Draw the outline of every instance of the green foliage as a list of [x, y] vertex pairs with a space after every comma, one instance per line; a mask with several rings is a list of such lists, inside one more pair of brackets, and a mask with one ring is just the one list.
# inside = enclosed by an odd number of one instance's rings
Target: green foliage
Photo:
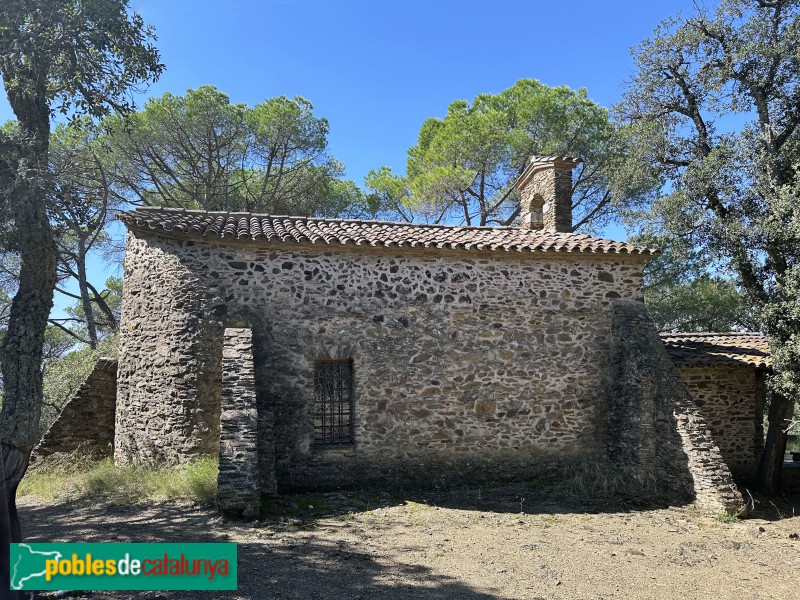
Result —
[[109, 201], [109, 189], [115, 168], [102, 128], [87, 117], [64, 124], [57, 125], [50, 135], [49, 159], [50, 177], [52, 184], [52, 221], [57, 232], [63, 237], [74, 238], [85, 230], [85, 237], [101, 235], [106, 221], [106, 215], [117, 207]]
[[[325, 183], [325, 188], [319, 196], [319, 200], [324, 200], [324, 204], [316, 200], [314, 214], [319, 216], [336, 217], [356, 219], [373, 218], [377, 215], [380, 209], [380, 201], [374, 194], [365, 194], [353, 181], [329, 178]], [[314, 207], [309, 206], [309, 210]]]
[[269, 99], [252, 107], [231, 103], [229, 97], [212, 86], [203, 86], [180, 97], [170, 94], [149, 101], [143, 110], [126, 118], [109, 119], [106, 123], [112, 153], [119, 168], [112, 189], [120, 199], [150, 205], [210, 210], [231, 210], [319, 216], [358, 215], [369, 208], [365, 197], [352, 182], [340, 181], [344, 167], [327, 152], [328, 121], [314, 115], [311, 103], [302, 97], [288, 98], [284, 96]]
[[144, 24], [140, 15], [130, 12], [128, 0], [102, 0], [89, 2], [76, 0], [4, 0], [0, 5], [0, 69], [11, 106], [26, 132], [46, 126], [51, 108], [72, 116], [88, 115], [101, 116], [114, 110], [123, 111], [131, 109], [130, 90], [158, 77], [164, 69], [157, 50], [151, 43], [155, 38], [152, 28]]
[[218, 462], [212, 458], [199, 459], [184, 465], [170, 467], [154, 468], [132, 465], [117, 467], [110, 458], [99, 461], [93, 461], [77, 456], [65, 462], [45, 465], [30, 471], [21, 484], [18, 493], [21, 497], [32, 496], [45, 501], [63, 501], [87, 498], [94, 500], [103, 500], [116, 504], [129, 504], [143, 500], [159, 501], [181, 499], [189, 499], [211, 504], [215, 501], [217, 488]]
[[660, 330], [677, 332], [750, 330], [754, 329], [747, 321], [742, 297], [731, 280], [707, 274], [685, 283], [678, 283], [658, 288], [649, 287], [645, 288], [645, 299], [650, 315]]
[[[105, 300], [104, 294], [99, 292], [87, 278], [87, 264], [90, 254], [100, 252], [110, 247], [111, 241], [105, 227], [118, 204], [110, 193], [110, 186], [116, 169], [101, 128], [87, 118], [65, 125], [59, 125], [51, 135], [49, 164], [53, 181], [52, 222], [58, 240], [58, 279], [62, 287], [65, 280], [73, 279], [77, 282], [80, 317], [83, 322], [81, 335], [75, 337], [94, 347], [102, 334], [98, 329], [115, 330], [117, 325], [116, 316]], [[73, 295], [59, 286], [60, 293]]]
[[[0, 4], [0, 72], [7, 98], [18, 124], [11, 128], [0, 130], [0, 231], [4, 250], [18, 254], [20, 267], [18, 285], [6, 325], [1, 351], [4, 396], [0, 422], [3, 458], [7, 468], [1, 482], [4, 499], [13, 501], [17, 482], [24, 476], [28, 456], [39, 432], [42, 403], [42, 375], [39, 368], [56, 279], [56, 237], [50, 222], [54, 193], [49, 171], [50, 116], [55, 109], [74, 119], [86, 114], [95, 117], [130, 109], [132, 88], [157, 78], [163, 69], [157, 50], [152, 46], [153, 34], [138, 14], [129, 11], [128, 0], [4, 0]], [[18, 516], [11, 513], [12, 531], [18, 531]], [[0, 553], [7, 560], [7, 548]]]
[[703, 250], [714, 264], [734, 275], [736, 287], [746, 296], [746, 304], [755, 307], [757, 319], [770, 339], [776, 375], [772, 382], [785, 398], [800, 395], [800, 203], [800, 135], [797, 128], [800, 123], [800, 3], [796, 0], [759, 1], [745, 0], [722, 0], [713, 13], [698, 8], [690, 18], [665, 20], [651, 37], [634, 51], [637, 69], [618, 111], [629, 123], [635, 140], [631, 147], [635, 160], [661, 173], [665, 193], [647, 210], [631, 214], [632, 222], [650, 222], [653, 232]]
[[641, 234], [631, 238], [630, 242], [643, 246], [658, 248], [661, 253], [646, 264], [644, 274], [644, 295], [650, 316], [660, 331], [713, 331], [758, 330], [759, 326], [753, 308], [749, 306], [732, 279], [717, 267], [705, 252], [691, 247], [678, 238], [660, 237], [650, 234]]
[[729, 524], [733, 523], [737, 523], [740, 519], [744, 511], [744, 509], [740, 512], [729, 513], [723, 511], [719, 512], [715, 515], [715, 519], [721, 523], [725, 523]]
[[93, 370], [98, 359], [102, 357], [117, 357], [118, 339], [114, 336], [102, 339], [95, 350], [88, 347], [75, 348], [75, 339], [59, 328], [50, 326], [47, 331], [45, 350], [50, 347], [58, 350], [50, 352], [50, 357], [46, 354], [43, 363], [43, 390], [44, 402], [40, 424], [40, 432], [43, 434], [55, 420], [59, 412]]
[[646, 197], [652, 183], [646, 170], [628, 168], [625, 162], [626, 133], [610, 121], [607, 111], [590, 100], [585, 89], [575, 91], [565, 86], [549, 87], [535, 80], [525, 79], [499, 94], [481, 94], [471, 104], [461, 99], [452, 103], [444, 119], [432, 118], [423, 123], [416, 146], [409, 150], [406, 177], [397, 176], [387, 166], [371, 171], [366, 178], [366, 184], [380, 201], [383, 210], [408, 220], [420, 219], [431, 222], [456, 220], [466, 224], [510, 224], [518, 215], [518, 197], [511, 187], [532, 155], [575, 154], [585, 159], [575, 182], [574, 207], [576, 228], [590, 230], [601, 226], [619, 205]]
[[232, 105], [226, 95], [211, 86], [204, 86], [196, 90], [189, 90], [184, 97], [168, 93], [159, 98], [150, 99], [141, 111], [123, 117], [108, 119], [105, 124], [110, 134], [111, 145], [120, 167], [119, 184], [125, 199], [149, 204], [188, 208], [221, 209], [227, 207], [242, 208], [244, 193], [240, 186], [231, 180], [240, 167], [245, 148], [246, 126], [244, 105]]
[[[51, 225], [58, 243], [58, 291], [79, 300], [78, 304], [67, 309], [70, 318], [59, 320], [74, 334], [75, 340], [96, 343], [97, 339], [116, 330], [119, 318], [121, 279], [113, 278], [106, 282], [107, 289], [100, 291], [87, 279], [87, 262], [91, 254], [111, 253], [113, 246], [105, 227], [109, 219], [118, 207], [109, 191], [115, 167], [101, 128], [88, 118], [81, 118], [67, 124], [59, 124], [51, 134], [49, 154], [49, 179], [52, 184], [50, 204]], [[0, 259], [0, 325], [4, 325], [19, 275], [19, 258], [14, 251], [5, 251]], [[64, 289], [64, 282], [71, 279], [77, 283], [79, 295], [74, 295]], [[3, 128], [13, 132], [18, 129], [17, 121], [8, 121]], [[75, 319], [84, 323], [75, 326]]]
[[[98, 300], [103, 303], [103, 310], [95, 310], [95, 316], [98, 333], [98, 340], [116, 333], [121, 313], [123, 279], [112, 275], [105, 280], [105, 288], [96, 294], [92, 293], [92, 300], [95, 304]], [[79, 339], [86, 339], [85, 311], [82, 303], [79, 301], [74, 304], [65, 308], [65, 312], [74, 320], [71, 328], [75, 333], [75, 337]]]

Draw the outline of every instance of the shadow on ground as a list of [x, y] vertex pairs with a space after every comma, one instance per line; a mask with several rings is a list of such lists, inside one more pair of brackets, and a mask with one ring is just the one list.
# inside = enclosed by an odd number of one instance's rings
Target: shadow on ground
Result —
[[[448, 508], [475, 513], [475, 519], [483, 513], [507, 513], [531, 515], [554, 515], [560, 513], [588, 513], [621, 512], [658, 508], [668, 503], [642, 502], [634, 497], [600, 497], [589, 494], [565, 494], [553, 489], [552, 482], [540, 481], [535, 483], [434, 491], [410, 491], [378, 492], [361, 490], [265, 497], [259, 521], [251, 523], [223, 519], [210, 507], [176, 503], [120, 505], [89, 501], [85, 498], [53, 505], [30, 505], [20, 508], [27, 541], [104, 542], [219, 542], [239, 540], [239, 591], [222, 596], [231, 598], [308, 599], [392, 599], [442, 600], [456, 598], [467, 600], [505, 600], [505, 596], [477, 590], [454, 578], [435, 573], [425, 566], [380, 558], [316, 534], [319, 522], [324, 519], [326, 529], [348, 527], [349, 516], [396, 506], [408, 506], [411, 511], [432, 507]], [[92, 598], [217, 598], [220, 592], [94, 592]], [[378, 517], [372, 526], [377, 533], [385, 528]], [[430, 549], [415, 547], [405, 549], [411, 553]], [[297, 531], [306, 532], [304, 536], [292, 535]], [[240, 542], [255, 537], [252, 543]]]
[[[336, 599], [441, 600], [456, 598], [467, 600], [506, 600], [510, 597], [492, 589], [478, 590], [456, 578], [444, 575], [402, 556], [394, 559], [339, 541], [329, 531], [348, 527], [352, 515], [363, 521], [364, 513], [376, 511], [369, 525], [377, 543], [389, 532], [380, 509], [407, 505], [410, 511], [425, 510], [425, 505], [476, 513], [469, 519], [479, 519], [483, 513], [534, 515], [629, 513], [666, 507], [666, 503], [643, 502], [634, 496], [599, 496], [588, 493], [565, 493], [549, 485], [516, 484], [489, 488], [383, 493], [356, 491], [285, 495], [266, 499], [258, 522], [225, 521], [210, 507], [176, 503], [119, 505], [82, 500], [51, 505], [28, 504], [20, 507], [25, 539], [32, 542], [214, 542], [235, 541], [239, 543], [239, 591], [233, 592], [95, 592], [91, 598], [141, 598], [168, 600], [214, 598], [292, 600]], [[800, 496], [787, 496], [777, 499], [754, 495], [757, 518], [775, 520], [792, 517], [800, 508]], [[430, 551], [431, 547], [403, 547], [408, 554]]]
[[[504, 596], [476, 590], [454, 578], [435, 573], [425, 566], [382, 559], [315, 534], [320, 520], [326, 519], [325, 528], [348, 527], [348, 516], [396, 506], [449, 508], [477, 513], [537, 514], [624, 512], [660, 507], [629, 497], [602, 498], [590, 495], [555, 493], [550, 482], [439, 491], [396, 491], [391, 493], [370, 491], [346, 491], [265, 497], [259, 522], [224, 521], [212, 507], [176, 503], [120, 505], [88, 501], [84, 498], [59, 504], [21, 506], [26, 541], [101, 542], [219, 542], [239, 540], [239, 591], [222, 596], [231, 598], [308, 599], [392, 599], [442, 600], [456, 598], [467, 600], [506, 600]], [[95, 592], [91, 598], [136, 598], [167, 599], [220, 597], [218, 592]], [[253, 543], [241, 543], [241, 539], [261, 535], [271, 536], [266, 540], [254, 539]], [[384, 529], [379, 519], [374, 524], [375, 532]], [[418, 552], [426, 548], [408, 548], [407, 552]], [[304, 536], [292, 535], [297, 531], [307, 532]]]
[[549, 481], [524, 484], [511, 484], [473, 488], [438, 490], [424, 490], [414, 489], [377, 492], [370, 490], [286, 494], [263, 497], [260, 518], [289, 518], [310, 519], [341, 516], [350, 513], [373, 510], [412, 503], [468, 511], [523, 514], [546, 514], [573, 513], [596, 514], [610, 512], [614, 513], [641, 510], [650, 510], [686, 505], [689, 501], [672, 498], [658, 497], [651, 493], [645, 497], [640, 490], [622, 491], [612, 494], [589, 489], [582, 491], [566, 491], [557, 488]]
[[[311, 535], [303, 539], [288, 535], [284, 538], [273, 538], [270, 543], [238, 543], [239, 589], [235, 592], [93, 592], [91, 598], [148, 598], [152, 599], [213, 598], [261, 598], [278, 600], [311, 599], [398, 599], [442, 600], [456, 598], [467, 600], [505, 600], [504, 596], [479, 592], [453, 578], [434, 574], [430, 569], [417, 565], [396, 563], [383, 564], [368, 554]], [[219, 542], [230, 541], [230, 528], [247, 528], [245, 523], [224, 523], [211, 508], [167, 504], [159, 506], [115, 506], [103, 504], [88, 507], [82, 502], [20, 507], [21, 517], [25, 526], [24, 539], [31, 542]]]
[[800, 515], [800, 463], [794, 463], [786, 462], [782, 472], [782, 485], [784, 493], [779, 496], [769, 496], [753, 491], [752, 480], [737, 480], [738, 485], [743, 494], [744, 499], [750, 506], [750, 517], [771, 521], [779, 521]]

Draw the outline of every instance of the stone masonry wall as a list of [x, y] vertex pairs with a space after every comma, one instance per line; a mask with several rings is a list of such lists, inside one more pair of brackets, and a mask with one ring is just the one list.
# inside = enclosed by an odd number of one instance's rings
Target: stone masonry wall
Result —
[[111, 456], [114, 437], [114, 416], [115, 412], [117, 360], [102, 358], [96, 364], [94, 369], [63, 408], [57, 419], [45, 434], [33, 452], [31, 463], [34, 464], [50, 456], [58, 454], [68, 454], [79, 451], [97, 458]]
[[553, 231], [572, 232], [572, 167], [561, 167], [559, 168], [544, 168], [535, 172], [532, 176], [530, 183], [521, 191], [521, 218], [523, 226]]
[[615, 304], [613, 321], [614, 337], [609, 395], [607, 446], [609, 459], [618, 467], [633, 470], [641, 480], [655, 479], [667, 493], [694, 497], [697, 502], [714, 510], [733, 514], [744, 510], [744, 502], [720, 453], [711, 430], [682, 381], [642, 303], [618, 300]]
[[255, 388], [255, 377], [252, 348], [252, 331], [246, 328], [229, 328], [224, 331], [222, 363], [221, 413], [218, 486], [217, 503], [223, 511], [239, 513], [247, 517], [257, 514], [261, 495], [258, 448], [259, 444], [259, 424]]
[[142, 268], [126, 274], [126, 288], [123, 292], [123, 313], [120, 325], [120, 376], [118, 382], [118, 403], [115, 426], [115, 462], [122, 463], [133, 461], [149, 464], [180, 463], [197, 456], [217, 456], [219, 444], [219, 432], [222, 338], [221, 329], [214, 338], [207, 336], [207, 315], [198, 308], [206, 301], [202, 272], [189, 273], [178, 255], [153, 247], [153, 254]]
[[709, 427], [725, 461], [735, 473], [751, 474], [757, 465], [761, 449], [758, 442], [764, 431], [759, 426], [763, 417], [763, 401], [759, 403], [758, 398], [764, 394], [763, 378], [757, 374], [755, 367], [741, 366], [689, 367], [679, 369], [680, 375]]
[[[332, 487], [374, 481], [435, 483], [464, 478], [504, 479], [535, 471], [551, 462], [575, 459], [603, 450], [613, 300], [640, 300], [642, 260], [636, 257], [565, 254], [528, 255], [504, 253], [284, 246], [186, 241], [139, 231], [128, 233], [124, 296], [116, 446], [118, 460], [179, 462], [199, 453], [216, 454], [213, 404], [219, 401], [220, 367], [213, 357], [221, 353], [224, 326], [252, 328], [259, 415], [274, 414], [275, 468], [279, 489]], [[322, 449], [313, 445], [314, 360], [353, 358], [355, 385], [355, 442], [351, 447]]]

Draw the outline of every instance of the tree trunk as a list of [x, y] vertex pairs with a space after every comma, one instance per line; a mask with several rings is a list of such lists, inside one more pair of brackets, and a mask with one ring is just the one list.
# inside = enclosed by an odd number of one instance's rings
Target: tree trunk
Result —
[[88, 287], [86, 269], [86, 241], [79, 232], [78, 237], [77, 267], [79, 288], [82, 306], [86, 322], [89, 346], [92, 350], [96, 349], [98, 343], [98, 339], [96, 323], [93, 312], [93, 308]]
[[785, 432], [787, 425], [787, 419], [791, 419], [793, 408], [793, 400], [777, 393], [773, 393], [770, 404], [768, 422], [768, 431], [764, 448], [759, 464], [755, 484], [756, 489], [770, 495], [778, 495], [781, 490], [781, 476], [787, 442], [787, 436]]
[[20, 593], [16, 593], [10, 590], [10, 554], [9, 545], [12, 541], [11, 530], [10, 512], [5, 494], [0, 494], [0, 545], [4, 550], [0, 552], [0, 600], [24, 598]]
[[46, 198], [40, 175], [45, 169], [47, 153], [45, 144], [43, 153], [34, 153], [29, 163], [39, 167], [29, 168], [21, 161], [16, 188], [9, 199], [18, 235], [17, 245], [21, 262], [18, 290], [12, 302], [6, 335], [0, 348], [4, 391], [2, 409], [0, 413], [0, 469], [0, 511], [4, 512], [0, 520], [0, 526], [6, 518], [10, 529], [0, 534], [0, 564], [2, 593], [9, 589], [8, 582], [9, 547], [4, 538], [8, 536], [11, 542], [21, 542], [21, 532], [15, 501], [18, 484], [26, 472], [31, 452], [39, 436], [39, 422], [42, 405], [42, 376], [41, 365], [45, 331], [53, 301], [53, 293], [56, 281], [56, 249], [46, 209]]

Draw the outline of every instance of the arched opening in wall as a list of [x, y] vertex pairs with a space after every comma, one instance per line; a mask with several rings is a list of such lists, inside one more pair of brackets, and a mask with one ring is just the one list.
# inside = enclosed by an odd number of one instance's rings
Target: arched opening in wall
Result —
[[530, 212], [530, 227], [533, 229], [542, 229], [544, 224], [543, 215], [544, 217], [544, 206], [545, 204], [543, 196], [539, 193], [534, 195], [531, 201]]

